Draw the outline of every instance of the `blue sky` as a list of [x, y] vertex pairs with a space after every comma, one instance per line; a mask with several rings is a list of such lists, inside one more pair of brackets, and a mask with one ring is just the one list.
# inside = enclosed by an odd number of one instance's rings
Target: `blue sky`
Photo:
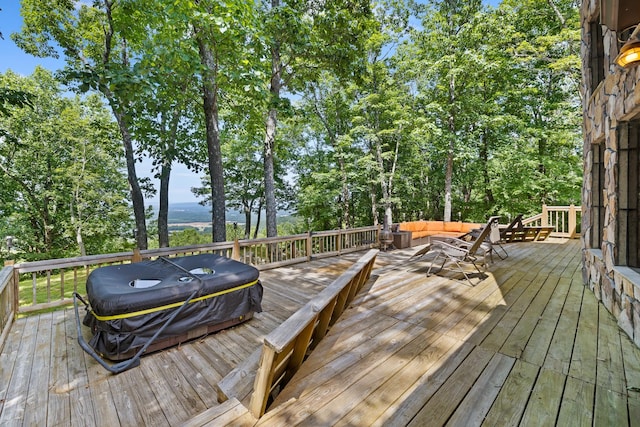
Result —
[[[54, 71], [64, 66], [64, 61], [48, 58], [38, 58], [27, 54], [17, 47], [10, 37], [10, 33], [19, 32], [22, 24], [20, 13], [20, 2], [16, 0], [0, 0], [0, 31], [5, 39], [0, 39], [0, 73], [4, 73], [10, 69], [16, 73], [27, 76], [32, 74], [36, 66], [40, 65], [45, 68]], [[198, 201], [189, 189], [201, 186], [200, 176], [190, 171], [182, 165], [175, 165], [171, 178], [170, 193], [170, 202], [175, 203]], [[136, 165], [138, 175], [142, 177], [151, 176], [151, 162], [145, 161]], [[495, 7], [501, 0], [484, 0], [484, 3]], [[156, 199], [150, 199], [148, 203], [156, 204]], [[158, 188], [160, 183], [154, 180]]]

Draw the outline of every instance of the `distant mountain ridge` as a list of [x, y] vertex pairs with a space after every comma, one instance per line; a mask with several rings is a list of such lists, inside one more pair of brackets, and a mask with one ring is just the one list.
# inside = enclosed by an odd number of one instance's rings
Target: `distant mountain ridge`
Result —
[[[169, 203], [168, 224], [183, 224], [194, 223], [211, 222], [211, 208], [208, 206], [203, 206], [196, 202], [184, 202], [180, 203]], [[226, 216], [227, 222], [232, 222], [245, 223], [245, 217], [242, 213], [235, 211], [227, 211]], [[153, 204], [154, 216], [157, 216], [158, 206]], [[278, 216], [288, 216], [292, 214], [284, 212], [278, 212]], [[251, 220], [255, 223], [257, 217], [254, 213]]]

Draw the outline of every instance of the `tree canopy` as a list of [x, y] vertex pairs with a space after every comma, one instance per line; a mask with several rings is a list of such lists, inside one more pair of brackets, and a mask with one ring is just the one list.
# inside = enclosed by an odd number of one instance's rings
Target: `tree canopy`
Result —
[[[11, 36], [26, 52], [41, 56], [63, 55], [67, 66], [54, 77], [40, 70], [30, 79], [22, 80], [9, 72], [0, 78], [0, 146], [4, 187], [1, 191], [5, 233], [25, 234], [24, 229], [40, 230], [29, 245], [31, 252], [56, 250], [100, 251], [91, 240], [99, 195], [89, 190], [110, 184], [115, 216], [129, 209], [135, 225], [118, 226], [104, 215], [98, 229], [112, 237], [130, 235], [132, 226], [138, 230], [137, 246], [146, 247], [146, 215], [143, 196], [148, 186], [136, 173], [136, 162], [143, 157], [151, 157], [160, 184], [159, 246], [169, 245], [166, 208], [171, 199], [167, 188], [173, 164], [184, 163], [195, 173], [206, 173], [197, 194], [212, 208], [212, 240], [226, 239], [225, 211], [233, 208], [246, 214], [245, 237], [256, 236], [259, 224], [252, 224], [252, 218], [265, 214], [267, 235], [276, 235], [275, 214], [280, 208], [294, 213], [299, 219], [297, 230], [341, 228], [421, 218], [483, 222], [490, 215], [512, 216], [539, 212], [542, 204], [579, 204], [582, 169], [579, 83], [579, 2], [568, 0], [505, 0], [496, 8], [485, 7], [481, 1], [435, 0], [417, 2], [408, 0], [351, 1], [267, 0], [257, 2], [202, 0], [183, 1], [103, 0], [87, 3], [22, 0], [23, 29]], [[88, 152], [112, 154], [98, 165]], [[123, 177], [127, 180], [128, 204], [123, 205]], [[62, 96], [64, 90], [77, 90], [81, 97]], [[29, 170], [33, 183], [18, 180]], [[68, 172], [64, 174], [48, 173], [47, 167]], [[34, 192], [51, 197], [29, 199]], [[66, 155], [72, 164], [62, 167]]]

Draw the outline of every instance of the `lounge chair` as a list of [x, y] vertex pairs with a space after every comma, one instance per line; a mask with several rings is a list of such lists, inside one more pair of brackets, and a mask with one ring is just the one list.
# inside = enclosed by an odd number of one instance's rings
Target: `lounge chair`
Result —
[[[493, 253], [496, 253], [500, 259], [504, 260], [508, 257], [508, 253], [502, 244], [503, 236], [503, 232], [499, 227], [498, 221], [499, 217], [495, 216], [490, 218], [486, 226], [482, 228], [473, 230], [461, 237], [462, 240], [473, 241], [479, 237], [483, 229], [487, 226], [491, 227], [489, 234], [485, 237], [485, 242], [489, 244], [491, 248], [490, 254], [492, 263], [493, 261]], [[508, 225], [506, 229], [512, 229], [519, 219], [517, 218]], [[520, 220], [523, 215], [519, 215]]]
[[479, 276], [481, 282], [484, 278], [484, 275], [477, 265], [480, 255], [484, 258], [483, 263], [486, 269], [487, 261], [487, 255], [491, 254], [493, 250], [493, 246], [488, 238], [493, 229], [495, 238], [499, 217], [495, 216], [490, 218], [486, 225], [481, 230], [475, 239], [470, 241], [454, 238], [445, 237], [432, 239], [429, 252], [434, 252], [436, 256], [431, 263], [427, 272], [427, 276], [431, 275], [431, 271], [436, 262], [439, 258], [443, 259], [442, 264], [436, 273], [442, 271], [446, 263], [451, 263], [457, 266], [458, 270], [464, 275], [470, 285], [474, 286], [469, 274], [465, 270], [463, 266], [467, 264], [472, 264]]

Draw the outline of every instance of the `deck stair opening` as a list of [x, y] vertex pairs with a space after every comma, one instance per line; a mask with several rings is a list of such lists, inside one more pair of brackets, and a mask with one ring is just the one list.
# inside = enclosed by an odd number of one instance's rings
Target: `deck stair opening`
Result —
[[253, 353], [219, 382], [216, 387], [219, 403], [231, 399], [235, 399], [248, 405], [251, 414], [258, 419], [264, 414], [269, 403], [294, 375], [309, 354], [325, 336], [370, 277], [378, 253], [375, 249], [369, 251], [332, 283], [264, 338], [263, 346]]

